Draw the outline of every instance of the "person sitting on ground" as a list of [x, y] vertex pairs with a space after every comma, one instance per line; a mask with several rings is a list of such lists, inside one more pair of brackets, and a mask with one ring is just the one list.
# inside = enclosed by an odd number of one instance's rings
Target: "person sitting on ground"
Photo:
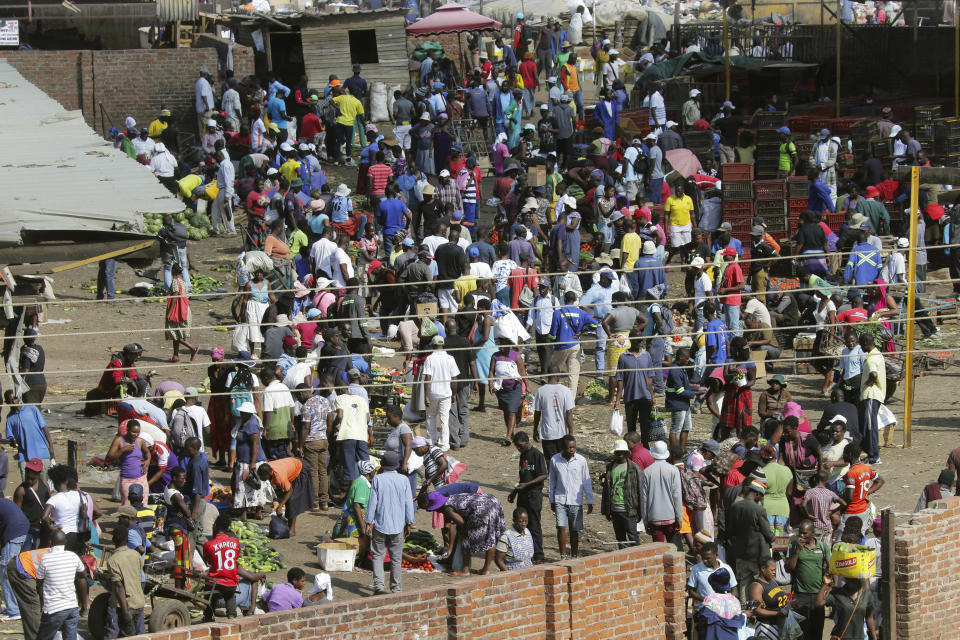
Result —
[[293, 567], [287, 571], [287, 582], [276, 585], [262, 596], [262, 600], [268, 612], [282, 611], [292, 609], [303, 608], [303, 597], [301, 592], [306, 584], [306, 575], [302, 568]]

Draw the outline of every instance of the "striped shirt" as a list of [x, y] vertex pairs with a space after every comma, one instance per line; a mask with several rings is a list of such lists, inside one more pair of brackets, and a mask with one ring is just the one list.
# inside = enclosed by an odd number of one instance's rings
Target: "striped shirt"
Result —
[[463, 168], [458, 176], [458, 185], [462, 183], [461, 192], [462, 200], [463, 204], [476, 204], [477, 200], [477, 183], [473, 175], [468, 169]]
[[392, 169], [388, 166], [381, 163], [371, 165], [368, 169], [368, 178], [371, 182], [374, 195], [384, 195], [388, 181], [393, 175]]
[[43, 557], [37, 566], [37, 579], [43, 581], [42, 595], [43, 605], [42, 610], [44, 614], [52, 614], [60, 611], [79, 608], [76, 589], [74, 583], [77, 574], [85, 572], [86, 568], [82, 561], [75, 553], [66, 550], [62, 544], [51, 548], [50, 552]]

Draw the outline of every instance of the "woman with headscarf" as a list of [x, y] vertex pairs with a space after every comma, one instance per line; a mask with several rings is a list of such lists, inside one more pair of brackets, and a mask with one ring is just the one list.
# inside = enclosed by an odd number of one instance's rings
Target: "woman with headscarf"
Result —
[[520, 411], [523, 401], [524, 390], [523, 378], [527, 376], [523, 360], [514, 343], [508, 338], [503, 337], [496, 339], [500, 349], [490, 356], [489, 372], [493, 374], [488, 383], [490, 392], [497, 395], [499, 407], [503, 413], [504, 422], [506, 427], [506, 438], [501, 442], [502, 446], [511, 446], [514, 430], [520, 419]]
[[761, 421], [783, 413], [786, 404], [792, 400], [792, 395], [786, 390], [787, 384], [782, 375], [774, 375], [768, 381], [768, 389], [764, 390], [760, 395], [757, 406], [757, 412]]
[[743, 427], [752, 425], [752, 387], [756, 379], [756, 367], [749, 355], [749, 347], [745, 338], [736, 336], [730, 343], [732, 361], [724, 366], [724, 375], [726, 382], [724, 399], [717, 428], [719, 432], [719, 438], [716, 433], [714, 438], [721, 442], [734, 435], [739, 438]]
[[525, 507], [518, 507], [514, 510], [512, 524], [497, 540], [495, 555], [495, 562], [501, 571], [529, 567], [533, 565], [534, 544], [532, 535], [527, 527], [529, 515]]
[[359, 476], [351, 483], [346, 496], [341, 514], [335, 523], [332, 532], [332, 538], [359, 538], [358, 553], [357, 558], [365, 560], [369, 551], [370, 539], [366, 534], [367, 527], [365, 518], [366, 508], [369, 500], [372, 480], [376, 473], [376, 468], [373, 462], [368, 460], [360, 460], [358, 464]]
[[505, 123], [505, 128], [508, 135], [507, 147], [513, 151], [518, 146], [522, 130], [522, 110], [520, 104], [522, 97], [522, 90], [518, 89], [513, 89], [511, 102], [504, 111]]
[[221, 347], [213, 347], [210, 352], [212, 363], [207, 369], [207, 386], [210, 390], [211, 394], [207, 410], [211, 422], [210, 433], [211, 454], [217, 458], [216, 465], [223, 466], [227, 465], [226, 454], [230, 451], [232, 419], [230, 413], [229, 399], [225, 394], [228, 390], [226, 383], [227, 377], [232, 369], [232, 364], [224, 362], [225, 350]]
[[489, 572], [495, 554], [497, 541], [506, 529], [501, 504], [497, 498], [489, 494], [481, 493], [474, 494], [460, 493], [447, 497], [435, 491], [427, 495], [427, 511], [442, 510], [444, 517], [451, 525], [451, 539], [454, 545], [460, 543], [463, 556], [463, 566], [465, 574], [470, 574], [471, 555], [484, 554], [484, 564], [478, 573], [483, 575]]
[[270, 483], [261, 483], [253, 472], [259, 464], [266, 461], [266, 456], [262, 445], [261, 422], [253, 402], [244, 402], [237, 408], [240, 414], [238, 427], [235, 434], [236, 442], [236, 455], [231, 482], [234, 498], [233, 508], [241, 510], [240, 518], [246, 520], [248, 510], [253, 510], [256, 520], [262, 517], [263, 506], [272, 503], [274, 496]]
[[[827, 296], [818, 291], [812, 296], [815, 306], [812, 312], [813, 319], [817, 326], [817, 331], [814, 346], [814, 353], [818, 356], [837, 356], [843, 347], [842, 327], [837, 322], [837, 303], [834, 296]], [[812, 365], [825, 377], [821, 392], [821, 397], [828, 397], [833, 381], [833, 373], [836, 363], [834, 358], [819, 357], [813, 360]]]
[[169, 191], [175, 195], [179, 193], [179, 186], [175, 177], [178, 166], [177, 160], [168, 150], [164, 143], [158, 142], [155, 147], [154, 154], [150, 162], [150, 168], [157, 178]]
[[247, 232], [248, 236], [245, 240], [245, 250], [262, 250], [267, 235], [266, 210], [270, 203], [262, 178], [257, 178], [254, 182], [254, 187], [247, 195], [245, 201], [245, 208], [248, 217]]
[[194, 360], [200, 349], [187, 341], [190, 335], [191, 315], [188, 288], [183, 276], [183, 267], [175, 261], [171, 267], [172, 280], [167, 298], [165, 320], [165, 339], [172, 341], [173, 354], [167, 362], [175, 363], [179, 362], [179, 352], [181, 344], [191, 351], [190, 362]]
[[452, 147], [455, 137], [449, 132], [449, 121], [447, 113], [440, 113], [437, 118], [437, 122], [433, 137], [434, 151], [434, 163], [438, 172], [444, 169], [449, 169], [449, 161]]
[[706, 597], [696, 615], [698, 630], [698, 637], [716, 640], [737, 640], [739, 636], [739, 631], [746, 623], [746, 617], [741, 610], [740, 601], [730, 593], [731, 589], [730, 581], [731, 575], [727, 568], [721, 567], [713, 572], [708, 578], [708, 583], [714, 592]]
[[498, 133], [492, 148], [492, 159], [494, 167], [495, 176], [502, 177], [504, 169], [504, 161], [509, 155], [509, 149], [506, 144], [507, 138], [507, 133]]

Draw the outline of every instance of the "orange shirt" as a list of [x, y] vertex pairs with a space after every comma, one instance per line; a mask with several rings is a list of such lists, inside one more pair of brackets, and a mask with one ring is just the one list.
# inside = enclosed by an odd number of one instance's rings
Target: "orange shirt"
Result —
[[853, 464], [844, 476], [846, 489], [853, 489], [853, 495], [845, 511], [846, 514], [856, 515], [865, 512], [869, 507], [868, 492], [873, 482], [879, 475], [868, 465], [864, 463]]
[[290, 253], [288, 245], [286, 243], [272, 235], [268, 235], [264, 244], [264, 251], [269, 257], [286, 258], [290, 258]]
[[284, 491], [290, 491], [292, 483], [299, 475], [302, 470], [303, 466], [302, 462], [297, 458], [289, 457], [268, 462], [274, 473], [272, 481], [277, 487]]
[[44, 556], [52, 550], [49, 548], [43, 548], [30, 551], [21, 552], [17, 557], [17, 565], [23, 572], [36, 579], [37, 573], [37, 566], [42, 558]]

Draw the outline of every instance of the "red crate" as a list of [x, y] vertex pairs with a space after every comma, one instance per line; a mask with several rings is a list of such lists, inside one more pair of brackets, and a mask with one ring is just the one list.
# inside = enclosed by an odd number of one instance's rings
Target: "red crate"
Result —
[[804, 197], [805, 198], [790, 198], [788, 201], [788, 211], [791, 215], [796, 212], [798, 215], [807, 209], [808, 202], [808, 198]]
[[730, 221], [737, 219], [741, 219], [752, 220], [754, 208], [753, 200], [725, 200], [722, 204], [722, 211], [724, 219]]
[[738, 238], [742, 241], [746, 240], [745, 244], [749, 244], [750, 232], [752, 228], [752, 218], [736, 219], [729, 219], [725, 217], [724, 221], [730, 223], [732, 227], [731, 235]]
[[807, 134], [810, 130], [810, 117], [806, 115], [801, 115], [797, 116], [792, 116], [787, 119], [787, 125], [790, 129], [792, 134]]
[[832, 135], [843, 136], [849, 135], [852, 126], [863, 119], [856, 116], [852, 117], [848, 116], [848, 117], [835, 118], [829, 128]]
[[809, 132], [812, 134], [817, 134], [821, 130], [825, 128], [828, 129], [833, 125], [833, 118], [825, 117], [810, 117], [809, 122]]
[[786, 185], [785, 180], [779, 179], [773, 180], [758, 180], [754, 181], [754, 192], [755, 198], [759, 200], [778, 199], [782, 200], [786, 198]]
[[721, 176], [723, 181], [734, 181], [753, 180], [754, 176], [754, 165], [751, 163], [723, 163], [721, 166]]
[[824, 219], [828, 227], [833, 231], [839, 235], [840, 229], [845, 220], [845, 212], [839, 212], [837, 213], [826, 213]]
[[754, 216], [780, 215], [784, 214], [784, 199], [756, 199], [754, 206]]

